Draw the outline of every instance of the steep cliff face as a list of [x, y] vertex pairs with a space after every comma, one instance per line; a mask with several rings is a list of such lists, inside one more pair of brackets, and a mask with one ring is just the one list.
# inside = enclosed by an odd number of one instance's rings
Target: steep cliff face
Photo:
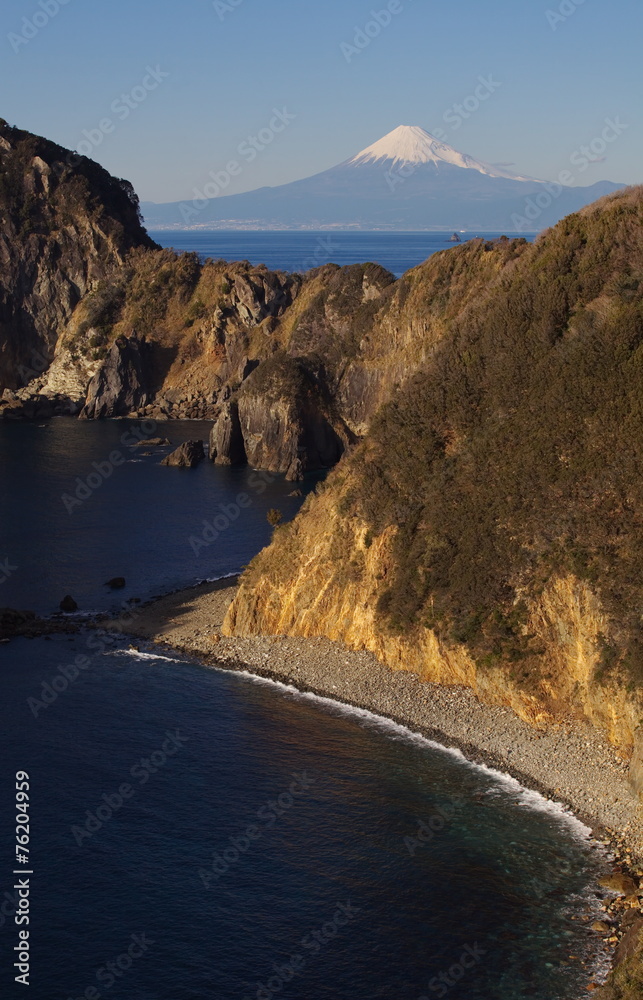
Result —
[[0, 417], [28, 419], [80, 412], [87, 419], [132, 415], [149, 417], [213, 419], [211, 457], [220, 464], [247, 461], [297, 480], [309, 470], [329, 468], [366, 433], [373, 414], [389, 396], [391, 386], [426, 364], [453, 316], [500, 275], [524, 251], [524, 241], [504, 241], [492, 249], [479, 241], [414, 270], [399, 281], [378, 265], [326, 266], [304, 275], [273, 274], [264, 267], [199, 260], [196, 254], [179, 254], [155, 248], [139, 225], [136, 198], [126, 182], [113, 180], [99, 165], [28, 134], [0, 125], [0, 257], [5, 265], [0, 285]]
[[[276, 320], [265, 322], [248, 334], [235, 369], [241, 387], [225, 385], [220, 392], [224, 399], [212, 434], [211, 455], [215, 461], [226, 463], [248, 460], [255, 466], [285, 473], [294, 480], [310, 470], [334, 466], [348, 446], [355, 444], [366, 432], [373, 414], [388, 397], [394, 384], [422, 367], [435, 349], [454, 315], [492, 284], [524, 251], [525, 241], [504, 241], [489, 245], [477, 240], [457, 255], [439, 255], [395, 282], [390, 274], [374, 264], [340, 268], [330, 265], [304, 276], [291, 303]], [[238, 334], [234, 344], [239, 352]], [[241, 372], [239, 360], [247, 367]]]
[[489, 256], [507, 255], [494, 280], [447, 309], [433, 280], [430, 346], [418, 344], [419, 370], [397, 388], [373, 418], [366, 440], [345, 458], [318, 495], [308, 500], [296, 522], [276, 529], [273, 543], [248, 567], [225, 627], [230, 633], [321, 634], [374, 652], [395, 668], [416, 670], [429, 680], [472, 686], [482, 697], [507, 703], [534, 722], [582, 712], [633, 757], [632, 779], [640, 783], [641, 768], [643, 552], [641, 534], [643, 439], [643, 189], [631, 189], [568, 218], [527, 249], [492, 248]]
[[253, 466], [275, 472], [285, 472], [287, 480], [300, 480], [307, 471], [331, 467], [341, 458], [348, 436], [339, 419], [335, 430], [329, 399], [325, 398], [325, 387], [316, 382], [304, 364], [285, 355], [277, 355], [258, 367], [244, 383], [239, 393], [237, 402], [240, 427], [247, 459]]
[[225, 465], [232, 465], [245, 464], [247, 460], [243, 434], [240, 423], [238, 406], [236, 401], [228, 401], [222, 405], [217, 418], [210, 433], [209, 452], [210, 459], [216, 464]]
[[139, 222], [137, 198], [128, 182], [114, 179], [96, 163], [27, 132], [12, 128], [0, 119], [0, 388], [18, 389], [42, 373], [53, 360], [59, 340], [80, 300], [100, 280], [120, 266], [131, 247], [154, 245]]
[[103, 365], [89, 384], [85, 406], [79, 416], [85, 419], [94, 419], [105, 417], [126, 416], [146, 405], [148, 397], [146, 365], [146, 343], [135, 338], [119, 337], [113, 344]]

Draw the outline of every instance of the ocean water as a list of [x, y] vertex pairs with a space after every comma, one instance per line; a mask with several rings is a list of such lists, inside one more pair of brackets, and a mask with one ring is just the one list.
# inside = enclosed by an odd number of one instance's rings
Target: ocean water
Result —
[[[13, 857], [12, 774], [21, 770], [29, 774], [31, 806], [31, 936], [33, 955], [30, 995], [39, 1000], [103, 996], [126, 1000], [408, 1000], [449, 995], [454, 1000], [568, 1000], [582, 996], [591, 975], [592, 936], [580, 914], [589, 917], [597, 902], [589, 890], [600, 864], [579, 823], [512, 782], [383, 720], [252, 677], [218, 671], [167, 653], [137, 652], [88, 632], [74, 637], [16, 641], [0, 648], [3, 694], [0, 706], [0, 743], [5, 777], [0, 814], [0, 850], [5, 860]], [[12, 920], [12, 878], [3, 865], [0, 966], [6, 984], [16, 929]], [[73, 677], [77, 656], [88, 656], [88, 664]]]
[[[204, 258], [223, 259], [233, 261], [248, 260], [254, 265], [265, 264], [269, 269], [303, 272], [330, 262], [345, 265], [368, 261], [378, 263], [399, 278], [406, 270], [416, 266], [435, 253], [453, 246], [450, 240], [452, 233], [411, 232], [289, 231], [150, 230], [151, 237], [163, 247], [173, 247], [177, 252], [196, 251]], [[469, 232], [460, 234], [462, 241], [477, 237], [494, 240], [504, 234], [498, 232]], [[536, 234], [527, 234], [523, 236], [531, 242]]]
[[[150, 449], [135, 446], [138, 439], [152, 437], [168, 438], [174, 446], [190, 438], [207, 440], [212, 423], [193, 421], [149, 422], [118, 420], [90, 422], [58, 417], [46, 423], [0, 424], [0, 562], [7, 560], [11, 572], [0, 577], [0, 605], [33, 610], [40, 614], [54, 613], [65, 594], [73, 596], [82, 612], [117, 608], [122, 601], [135, 597], [141, 600], [207, 579], [238, 572], [270, 539], [272, 530], [265, 517], [270, 508], [280, 509], [286, 521], [294, 516], [303, 500], [289, 495], [296, 489], [309, 493], [320, 477], [314, 474], [303, 483], [288, 483], [283, 476], [257, 473], [251, 469], [218, 467], [207, 461], [194, 469], [166, 468], [159, 463], [172, 448]], [[119, 575], [126, 578], [126, 589], [111, 592], [105, 582]], [[244, 507], [236, 503], [240, 495], [245, 495]]]
[[[88, 630], [78, 635], [16, 640], [0, 645], [0, 760], [0, 978], [3, 996], [21, 995], [12, 977], [15, 833], [13, 774], [24, 770], [30, 781], [32, 996], [37, 1000], [281, 1000], [417, 1000], [445, 996], [458, 1000], [577, 1000], [596, 971], [594, 937], [587, 926], [599, 903], [593, 889], [604, 862], [578, 821], [530, 791], [386, 721], [246, 674], [231, 674]], [[0, 425], [0, 560], [12, 570], [0, 585], [0, 604], [50, 612], [68, 591], [85, 611], [118, 607], [122, 599], [145, 596], [238, 570], [271, 537], [265, 510], [278, 506], [290, 518], [302, 502], [282, 478], [254, 479], [252, 470], [213, 467], [179, 470], [159, 466], [162, 451], [146, 457], [130, 445], [136, 432], [179, 440], [206, 436], [207, 425], [185, 422], [146, 427], [135, 421], [82, 422], [61, 418], [44, 425]], [[190, 542], [223, 511], [231, 518], [213, 542], [195, 552]], [[126, 591], [110, 592], [103, 583], [115, 574], [127, 577]], [[93, 470], [99, 476], [78, 506], [72, 501]], [[241, 491], [251, 500], [233, 517]], [[115, 452], [123, 457], [106, 474]]]

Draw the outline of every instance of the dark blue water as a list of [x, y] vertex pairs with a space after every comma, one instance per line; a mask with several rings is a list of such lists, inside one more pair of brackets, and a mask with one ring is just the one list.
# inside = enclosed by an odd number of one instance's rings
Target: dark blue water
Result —
[[[142, 599], [210, 578], [239, 571], [270, 539], [272, 530], [265, 517], [270, 508], [280, 509], [287, 521], [295, 515], [303, 499], [288, 496], [296, 487], [307, 493], [315, 486], [318, 476], [297, 484], [246, 468], [223, 468], [206, 461], [193, 470], [162, 467], [160, 461], [170, 448], [156, 449], [147, 457], [144, 448], [134, 446], [140, 437], [167, 437], [175, 446], [191, 437], [207, 440], [211, 424], [188, 420], [142, 425], [140, 421], [85, 422], [60, 417], [44, 425], [0, 423], [0, 564], [7, 560], [12, 572], [0, 585], [0, 606], [20, 607], [46, 614], [53, 612], [66, 594], [72, 594], [81, 610], [105, 609], [134, 596]], [[115, 596], [103, 584], [117, 575], [126, 577], [127, 587]], [[204, 522], [222, 529], [208, 545], [200, 544], [213, 537]], [[235, 502], [242, 493], [250, 500], [243, 508]]]
[[[254, 265], [265, 264], [269, 269], [302, 272], [330, 262], [345, 265], [368, 261], [378, 263], [398, 277], [407, 270], [418, 265], [434, 253], [453, 246], [449, 240], [452, 233], [413, 232], [277, 231], [163, 230], [149, 232], [153, 239], [164, 247], [172, 247], [179, 252], [196, 251], [202, 256], [233, 261], [248, 260]], [[498, 232], [469, 232], [461, 234], [462, 241], [477, 237], [493, 240], [504, 234]], [[535, 234], [523, 234], [530, 241], [535, 238]]]
[[[0, 848], [4, 913], [0, 918], [0, 977], [3, 997], [21, 994], [10, 969], [16, 930], [11, 918], [13, 838], [11, 816], [14, 771], [29, 773], [32, 818], [30, 928], [33, 955], [30, 996], [42, 1000], [100, 996], [123, 1000], [376, 1000], [410, 1000], [447, 995], [454, 1000], [553, 1000], [584, 996], [591, 934], [577, 917], [598, 862], [558, 813], [535, 809], [532, 795], [396, 729], [245, 678], [183, 661], [131, 653], [115, 644], [97, 652], [94, 636], [14, 642], [0, 648], [3, 696], [0, 706], [0, 747], [4, 773], [0, 795]], [[88, 652], [92, 661], [74, 680], [71, 663]], [[65, 689], [62, 666], [70, 678]]]
[[[126, 640], [88, 633], [0, 644], [0, 996], [24, 992], [13, 980], [14, 774], [29, 773], [32, 819], [30, 920], [33, 1000], [276, 1000], [418, 1000], [447, 995], [454, 1000], [569, 1000], [584, 995], [596, 944], [582, 919], [598, 903], [590, 891], [601, 863], [575, 823], [539, 798], [399, 729], [243, 676], [227, 674], [167, 654], [130, 650]], [[271, 537], [265, 511], [276, 506], [291, 518], [302, 501], [281, 478], [204, 464], [194, 471], [161, 467], [162, 450], [146, 457], [132, 445], [139, 421], [79, 422], [60, 418], [46, 425], [1, 425], [0, 560], [13, 568], [0, 587], [0, 604], [51, 611], [68, 591], [83, 609], [97, 609], [237, 570]], [[143, 428], [142, 433], [182, 440], [207, 436], [208, 425], [185, 421]], [[197, 550], [206, 520], [222, 528], [216, 541]], [[127, 577], [126, 591], [113, 594], [103, 584], [115, 574]], [[97, 467], [99, 475], [80, 504], [75, 494]], [[227, 528], [213, 519], [238, 507]], [[251, 501], [240, 509], [241, 492]]]

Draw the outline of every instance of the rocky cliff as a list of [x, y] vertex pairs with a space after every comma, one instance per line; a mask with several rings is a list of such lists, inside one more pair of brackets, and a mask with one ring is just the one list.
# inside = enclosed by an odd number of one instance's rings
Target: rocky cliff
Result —
[[[415, 374], [402, 379], [372, 420], [366, 439], [343, 460], [293, 523], [276, 528], [273, 542], [249, 566], [225, 624], [229, 634], [327, 635], [352, 647], [370, 649], [394, 668], [415, 670], [427, 680], [471, 686], [482, 698], [510, 705], [536, 724], [580, 713], [605, 730], [632, 760], [632, 780], [643, 790], [642, 616], [643, 600], [643, 480], [643, 189], [630, 189], [569, 217], [529, 247], [500, 244], [457, 248], [412, 272], [409, 294], [421, 283], [427, 307], [412, 314], [425, 328], [417, 335]], [[455, 294], [459, 265], [468, 271], [459, 296]]]
[[0, 315], [0, 416], [11, 419], [42, 419], [57, 413], [79, 414], [86, 419], [122, 416], [212, 419], [211, 458], [226, 465], [246, 461], [297, 480], [311, 470], [330, 468], [365, 435], [373, 415], [389, 396], [391, 386], [425, 365], [452, 318], [524, 250], [524, 241], [503, 241], [490, 254], [482, 241], [471, 242], [460, 255], [442, 256], [437, 267], [429, 262], [398, 281], [378, 265], [326, 266], [302, 275], [276, 273], [244, 263], [228, 264], [154, 248], [139, 224], [136, 198], [127, 183], [113, 179], [96, 164], [35, 136], [1, 125], [0, 162], [1, 252], [5, 257]]
[[148, 398], [146, 353], [147, 343], [134, 338], [118, 337], [114, 342], [104, 362], [88, 386], [85, 404], [80, 414], [81, 418], [89, 419], [93, 418], [125, 416], [147, 404]]
[[82, 297], [100, 281], [119, 267], [132, 247], [154, 245], [142, 227], [138, 212], [138, 200], [128, 182], [115, 179], [96, 163], [41, 138], [12, 127], [0, 119], [0, 389], [17, 389], [41, 375], [53, 361], [58, 343]]

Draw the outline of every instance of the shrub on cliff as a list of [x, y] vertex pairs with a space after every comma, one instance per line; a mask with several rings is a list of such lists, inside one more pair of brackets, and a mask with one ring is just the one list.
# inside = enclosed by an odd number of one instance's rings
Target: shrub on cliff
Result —
[[634, 668], [643, 640], [640, 609], [643, 605], [643, 482], [640, 471], [643, 466], [643, 188], [620, 193], [560, 223], [528, 250], [483, 300], [466, 309], [439, 346], [430, 365], [403, 387], [375, 418], [368, 441], [355, 458], [352, 502], [376, 533], [397, 524], [395, 575], [378, 602], [382, 618], [397, 629], [413, 623], [430, 625], [490, 656], [520, 656], [524, 646], [519, 593], [538, 591], [553, 574], [570, 571], [598, 588], [607, 606], [628, 632], [625, 660]]

